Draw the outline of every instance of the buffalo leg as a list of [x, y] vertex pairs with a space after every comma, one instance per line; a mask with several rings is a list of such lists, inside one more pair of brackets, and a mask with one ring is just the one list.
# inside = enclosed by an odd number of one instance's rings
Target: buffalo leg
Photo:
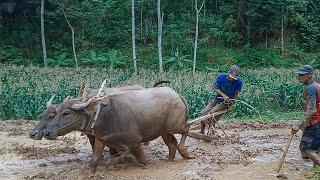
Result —
[[102, 156], [103, 151], [105, 146], [105, 143], [99, 139], [96, 138], [95, 141], [93, 155], [91, 162], [91, 169], [92, 173], [95, 173], [98, 163]]
[[92, 149], [93, 153], [94, 151], [95, 141], [95, 137], [91, 135], [87, 134], [87, 136], [91, 145]]
[[174, 160], [177, 148], [177, 144], [178, 144], [176, 139], [173, 134], [164, 134], [163, 133], [162, 138], [167, 146], [168, 146], [169, 152], [169, 159], [167, 160], [172, 161]]
[[129, 147], [129, 148], [131, 152], [135, 157], [139, 163], [143, 164], [145, 166], [148, 164], [147, 159], [146, 161], [145, 156], [143, 150], [142, 151], [141, 146], [140, 144], [136, 146], [133, 146]]
[[[119, 156], [121, 154], [117, 148], [115, 148], [109, 147], [109, 152], [110, 156], [115, 157]], [[91, 145], [92, 149], [93, 153], [94, 151], [95, 141], [95, 137], [91, 135], [88, 134], [87, 136]]]
[[117, 148], [115, 148], [109, 147], [109, 150], [110, 156], [115, 157], [116, 157], [122, 154], [121, 153]]
[[187, 134], [189, 133], [186, 132], [182, 133], [182, 136], [180, 142], [178, 146], [178, 151], [181, 155], [183, 158], [188, 159], [193, 159], [194, 157], [189, 155], [186, 146], [185, 148], [185, 143], [187, 136]]

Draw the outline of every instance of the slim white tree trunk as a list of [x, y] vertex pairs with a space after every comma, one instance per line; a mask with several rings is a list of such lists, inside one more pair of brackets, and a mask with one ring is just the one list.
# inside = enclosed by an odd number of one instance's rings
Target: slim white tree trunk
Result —
[[281, 54], [285, 53], [284, 52], [284, 21], [282, 18], [281, 29]]
[[158, 23], [158, 49], [159, 65], [159, 69], [160, 73], [163, 73], [163, 69], [162, 52], [162, 38], [161, 40], [162, 32], [163, 17], [163, 13], [161, 17], [161, 13], [160, 9], [161, 10], [160, 6], [161, 4], [161, 0], [158, 0], [157, 3], [157, 7]]
[[265, 49], [269, 48], [268, 47], [268, 36], [266, 32], [265, 37]]
[[199, 15], [200, 14], [196, 13], [196, 31], [195, 36], [194, 49], [194, 53], [193, 68], [193, 74], [195, 74], [196, 65], [197, 53], [197, 49], [198, 33], [198, 21]]
[[195, 4], [196, 16], [196, 29], [195, 36], [194, 51], [193, 69], [193, 74], [195, 74], [196, 65], [197, 53], [197, 46], [198, 36], [198, 32], [199, 16], [200, 12], [204, 5], [204, 0], [203, 1], [201, 6], [198, 10], [197, 4], [197, 0], [195, 0]]
[[135, 36], [135, 2], [134, 0], [130, 1], [132, 2], [132, 55], [134, 68], [134, 72], [137, 73], [137, 69], [136, 56], [136, 51]]
[[75, 60], [76, 68], [78, 68], [78, 63], [75, 47], [75, 39], [74, 30], [67, 18], [66, 14], [65, 13], [64, 9], [62, 9], [64, 16], [71, 30], [72, 34], [72, 44], [73, 52]]
[[43, 55], [44, 67], [48, 67], [47, 58], [46, 44], [45, 37], [44, 22], [44, 0], [41, 0], [41, 37], [42, 43]]

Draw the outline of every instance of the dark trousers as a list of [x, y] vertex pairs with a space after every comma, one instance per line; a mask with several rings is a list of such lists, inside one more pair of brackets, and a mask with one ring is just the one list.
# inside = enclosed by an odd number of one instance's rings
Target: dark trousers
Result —
[[302, 136], [301, 140], [299, 149], [300, 147], [302, 157], [305, 158], [308, 156], [308, 151], [314, 151], [320, 148], [320, 122], [318, 122], [314, 124], [306, 127], [302, 135]]

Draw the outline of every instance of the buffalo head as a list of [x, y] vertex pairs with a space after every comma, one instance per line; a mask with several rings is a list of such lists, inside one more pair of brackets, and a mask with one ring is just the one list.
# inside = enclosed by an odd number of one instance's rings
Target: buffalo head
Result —
[[[46, 139], [53, 140], [57, 138], [58, 136], [62, 136], [74, 130], [83, 130], [87, 127], [89, 122], [94, 116], [96, 110], [96, 106], [101, 102], [102, 98], [98, 99], [94, 97], [87, 100], [89, 101], [84, 102], [80, 102], [79, 103], [77, 99], [71, 99], [62, 103], [57, 109], [57, 113], [55, 117], [50, 124], [44, 131], [44, 135]], [[107, 97], [103, 97], [104, 100], [108, 99]]]
[[53, 98], [54, 100], [55, 95], [53, 95], [47, 103], [47, 109], [43, 112], [40, 120], [37, 124], [29, 133], [30, 138], [34, 139], [35, 140], [41, 140], [43, 136], [43, 131], [47, 126], [54, 118], [56, 115], [56, 111], [57, 105], [52, 104]]
[[57, 109], [57, 113], [51, 124], [45, 129], [44, 134], [45, 138], [51, 140], [55, 140], [58, 136], [62, 136], [74, 130], [84, 130], [93, 116], [95, 112], [95, 108], [98, 103], [103, 99], [109, 99], [106, 97], [101, 99], [102, 90], [105, 86], [106, 80], [102, 83], [97, 95], [91, 98], [85, 102], [81, 102], [77, 99], [71, 99], [63, 102]]

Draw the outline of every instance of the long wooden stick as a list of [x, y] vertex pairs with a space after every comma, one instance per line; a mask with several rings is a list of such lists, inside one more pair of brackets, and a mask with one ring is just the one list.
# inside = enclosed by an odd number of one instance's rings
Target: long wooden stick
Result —
[[280, 159], [276, 169], [276, 172], [279, 173], [282, 166], [284, 162], [285, 158], [287, 154], [291, 143], [294, 136], [294, 134], [291, 134], [290, 138], [289, 139], [288, 143], [283, 154]]
[[222, 110], [220, 111], [219, 111], [207, 114], [208, 115], [201, 116], [197, 118], [187, 121], [188, 124], [195, 123], [193, 122], [201, 121], [211, 118], [215, 117], [215, 116], [223, 114], [227, 112], [227, 110]]

